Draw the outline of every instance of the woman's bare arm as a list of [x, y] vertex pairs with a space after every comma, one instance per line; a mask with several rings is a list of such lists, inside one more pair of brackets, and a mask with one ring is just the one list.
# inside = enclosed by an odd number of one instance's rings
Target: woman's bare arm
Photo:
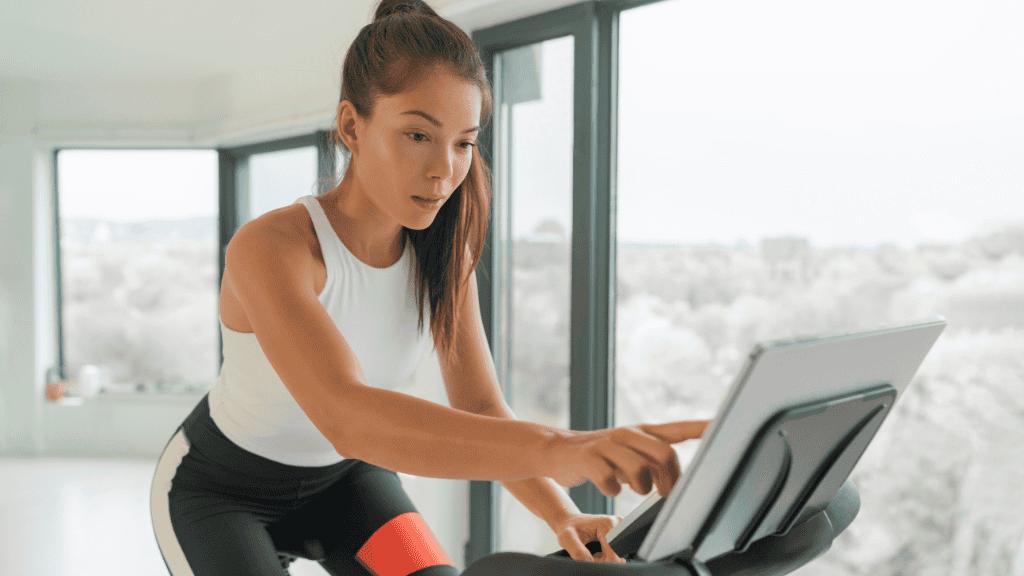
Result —
[[531, 422], [498, 418], [457, 410], [413, 396], [393, 391], [363, 385], [337, 395], [334, 402], [351, 404], [355, 409], [338, 408], [337, 412], [344, 412], [347, 420], [342, 433], [344, 449], [355, 458], [392, 470], [423, 477], [458, 479], [506, 481], [546, 475], [547, 461], [544, 456], [552, 440], [562, 434], [559, 429]]
[[405, 394], [369, 386], [354, 353], [316, 296], [313, 280], [313, 260], [305, 244], [292, 232], [267, 220], [255, 220], [242, 227], [229, 243], [224, 260], [231, 273], [224, 275], [240, 303], [267, 358], [301, 408], [340, 454], [399, 472], [425, 477], [506, 481], [546, 474], [544, 455], [552, 440], [565, 432], [556, 428], [529, 422], [490, 417], [457, 410]]

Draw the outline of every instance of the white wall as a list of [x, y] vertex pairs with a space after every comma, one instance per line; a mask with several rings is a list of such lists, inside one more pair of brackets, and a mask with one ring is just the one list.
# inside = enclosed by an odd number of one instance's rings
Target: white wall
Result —
[[36, 259], [36, 167], [40, 150], [31, 136], [30, 131], [38, 101], [38, 89], [31, 82], [3, 81], [0, 85], [0, 402], [4, 419], [0, 421], [2, 448], [6, 453], [29, 455], [38, 451], [40, 440], [39, 415], [42, 409], [40, 395], [42, 379], [36, 370], [37, 358], [47, 352], [46, 346], [41, 351], [37, 341], [36, 295], [37, 291]]

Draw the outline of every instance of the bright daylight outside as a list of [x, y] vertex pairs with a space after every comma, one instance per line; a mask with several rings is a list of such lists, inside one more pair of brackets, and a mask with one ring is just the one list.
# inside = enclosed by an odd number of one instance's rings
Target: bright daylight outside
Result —
[[[801, 576], [1024, 575], [1024, 504], [1015, 495], [1024, 475], [1024, 278], [1024, 38], [1016, 30], [1023, 8], [996, 1], [956, 4], [903, 1], [835, 4], [810, 2], [663, 2], [623, 12], [620, 22], [616, 183], [615, 425], [712, 417], [755, 341], [885, 325], [942, 314], [950, 323], [851, 476], [863, 503], [858, 517], [824, 556], [793, 573]], [[564, 427], [568, 424], [569, 274], [571, 135], [571, 87], [546, 84], [571, 81], [572, 43], [546, 41], [542, 56], [543, 100], [515, 106], [511, 130], [529, 135], [513, 145], [512, 396], [518, 417]], [[560, 547], [546, 526], [504, 493], [501, 548], [544, 554]], [[624, 486], [614, 510], [623, 516], [644, 499]], [[690, 441], [676, 446], [684, 467], [699, 445]]]
[[[753, 343], [777, 338], [873, 327], [943, 314], [950, 323], [851, 476], [861, 496], [860, 514], [826, 554], [793, 574], [800, 576], [1024, 576], [1024, 442], [1024, 206], [1024, 37], [1019, 30], [1024, 4], [997, 0], [952, 3], [908, 0], [837, 3], [804, 0], [707, 2], [671, 0], [625, 11], [620, 18], [616, 181], [615, 426], [712, 417]], [[65, 353], [71, 375], [85, 365], [98, 365], [106, 392], [204, 393], [217, 374], [217, 165], [214, 151], [64, 151], [59, 162]], [[513, 190], [512, 387], [519, 418], [563, 426], [568, 423], [569, 255], [571, 232], [571, 39], [546, 42], [540, 54], [544, 98], [515, 109], [515, 153], [524, 167]], [[500, 548], [546, 554], [561, 548], [541, 521], [508, 505]], [[305, 176], [294, 176], [262, 210], [286, 205], [312, 190]], [[615, 512], [624, 516], [644, 498], [623, 487]], [[677, 445], [684, 470], [698, 443]]]

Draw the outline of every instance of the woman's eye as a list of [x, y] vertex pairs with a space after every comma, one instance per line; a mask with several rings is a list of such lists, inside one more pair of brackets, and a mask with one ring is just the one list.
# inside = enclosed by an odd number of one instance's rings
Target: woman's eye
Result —
[[[459, 145], [465, 148], [464, 149], [468, 150], [477, 144], [470, 142], [465, 142]], [[414, 141], [418, 142], [422, 142], [422, 140], [416, 140], [415, 137], [420, 136], [425, 137], [425, 135], [421, 133], [409, 133], [410, 136], [414, 138]]]

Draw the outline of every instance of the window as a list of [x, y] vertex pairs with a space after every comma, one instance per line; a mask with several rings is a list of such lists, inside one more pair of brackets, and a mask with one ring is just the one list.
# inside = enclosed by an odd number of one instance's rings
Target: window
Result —
[[249, 219], [254, 219], [267, 212], [290, 205], [302, 196], [320, 194], [314, 187], [317, 176], [317, 149], [314, 145], [253, 155], [249, 157], [250, 176], [249, 199], [250, 212]]
[[60, 150], [57, 155], [59, 192], [62, 348], [65, 371], [72, 380], [85, 365], [98, 368], [102, 392], [205, 393], [219, 371], [217, 343], [218, 249], [217, 152], [210, 150]]
[[[74, 383], [83, 367], [99, 373], [100, 392], [128, 392], [166, 394], [204, 394], [219, 374], [221, 343], [219, 329], [219, 287], [225, 246], [240, 225], [269, 211], [289, 205], [304, 194], [320, 194], [316, 186], [319, 169], [318, 134], [222, 150], [60, 150], [57, 154], [61, 240], [61, 356], [66, 375], [73, 383], [69, 395], [78, 394]], [[341, 176], [341, 156], [336, 150], [332, 162], [324, 161], [324, 168]], [[234, 176], [222, 191], [219, 187], [219, 171], [227, 168]]]
[[[623, 11], [620, 18], [617, 189], [616, 426], [711, 417], [755, 341], [836, 330], [866, 328], [942, 314], [950, 323], [851, 476], [864, 503], [857, 518], [825, 556], [793, 574], [1017, 574], [1021, 569], [1024, 507], [1015, 495], [1024, 476], [1024, 394], [1024, 171], [1024, 135], [1021, 18], [1000, 2], [941, 4], [919, 1], [834, 3], [788, 0], [715, 3], [667, 1]], [[624, 515], [643, 499], [624, 487], [615, 512]], [[697, 443], [678, 445], [684, 467]]]

